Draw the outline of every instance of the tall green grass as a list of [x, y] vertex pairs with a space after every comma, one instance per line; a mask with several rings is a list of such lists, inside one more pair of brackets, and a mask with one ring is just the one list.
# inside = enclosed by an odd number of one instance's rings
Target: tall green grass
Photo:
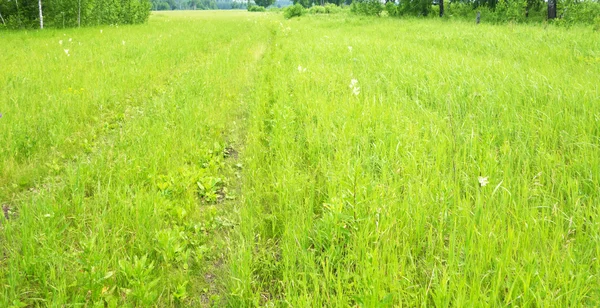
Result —
[[31, 305], [144, 306], [198, 305], [218, 300], [221, 286], [215, 279], [222, 270], [225, 248], [221, 230], [229, 230], [233, 224], [230, 218], [231, 199], [235, 198], [235, 162], [232, 158], [239, 144], [246, 97], [253, 84], [254, 67], [267, 35], [253, 17], [238, 13], [221, 14], [216, 18], [213, 13], [153, 15], [148, 25], [6, 33], [1, 33], [0, 78], [0, 203], [6, 208], [8, 219], [1, 218], [0, 306]]
[[293, 306], [594, 306], [599, 304], [600, 202], [600, 33], [584, 28], [565, 29], [522, 25], [494, 26], [436, 20], [404, 20], [356, 17], [343, 14], [284, 20], [282, 15], [238, 12], [173, 12], [152, 15], [148, 25], [0, 33], [0, 201], [8, 218], [0, 218], [0, 306], [256, 306], [260, 305]]
[[291, 307], [401, 306], [593, 306], [600, 303], [598, 277], [600, 177], [600, 41], [597, 33], [581, 29], [571, 31], [527, 26], [492, 26], [419, 20], [357, 19], [337, 18], [308, 18], [282, 23], [262, 64], [260, 86], [255, 92], [244, 159], [246, 167], [240, 238], [241, 248], [233, 253], [231, 263], [233, 279], [229, 285], [233, 306], [272, 304]]

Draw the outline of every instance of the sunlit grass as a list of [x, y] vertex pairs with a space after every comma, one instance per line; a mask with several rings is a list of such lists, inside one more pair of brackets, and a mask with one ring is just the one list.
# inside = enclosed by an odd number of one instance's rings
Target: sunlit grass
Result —
[[343, 17], [307, 18], [282, 23], [263, 62], [260, 86], [255, 92], [244, 159], [246, 164], [245, 201], [241, 213], [241, 249], [236, 250], [230, 263], [235, 279], [229, 284], [234, 305], [273, 302], [297, 307], [396, 306], [478, 306], [515, 305], [570, 306], [599, 304], [599, 247], [600, 157], [600, 65], [585, 59], [600, 56], [599, 35], [587, 29], [566, 30], [527, 26], [491, 26], [416, 20], [359, 19]]
[[1, 220], [0, 306], [22, 303], [32, 305], [77, 304], [119, 306], [123, 304], [171, 306], [178, 302], [189, 306], [218, 300], [220, 284], [215, 281], [223, 261], [224, 244], [217, 234], [232, 227], [226, 199], [235, 198], [235, 168], [230, 153], [239, 145], [245, 97], [252, 87], [256, 55], [266, 36], [250, 15], [241, 20], [234, 14], [221, 14], [218, 24], [202, 15], [152, 17], [148, 25], [139, 26], [1, 33], [0, 113], [0, 202], [6, 209], [8, 219]]
[[147, 25], [0, 33], [0, 204], [6, 217], [0, 219], [0, 306], [81, 304], [91, 306], [251, 306], [271, 304], [296, 307], [469, 306], [594, 306], [599, 304], [600, 194], [600, 34], [589, 29], [510, 25], [496, 26], [434, 20], [365, 18], [341, 14], [284, 20], [281, 15], [239, 12], [173, 12], [154, 14]]

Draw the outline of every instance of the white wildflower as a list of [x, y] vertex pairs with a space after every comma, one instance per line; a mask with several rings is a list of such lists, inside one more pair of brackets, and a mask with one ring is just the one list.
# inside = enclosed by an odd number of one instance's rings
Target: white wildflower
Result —
[[63, 41], [61, 40], [59, 40], [59, 45], [62, 45], [63, 43]]
[[124, 44], [126, 43], [123, 39], [122, 44], [122, 45], [126, 45]]
[[352, 52], [353, 47], [352, 46], [348, 46], [349, 53], [350, 52]]
[[298, 66], [298, 71], [301, 73], [306, 72], [307, 69], [302, 67], [303, 66]]
[[68, 56], [70, 56], [69, 51], [69, 49], [64, 49], [65, 54]]
[[360, 87], [358, 87], [358, 80], [356, 79], [352, 79], [350, 83], [349, 88], [352, 89], [352, 93], [356, 96], [358, 96], [360, 93]]
[[72, 42], [72, 38], [68, 38], [70, 39], [67, 41]]
[[100, 31], [101, 35], [103, 32], [102, 28]]
[[489, 177], [485, 177], [479, 176], [478, 179], [480, 186], [483, 187], [487, 185], [489, 183], [488, 178]]

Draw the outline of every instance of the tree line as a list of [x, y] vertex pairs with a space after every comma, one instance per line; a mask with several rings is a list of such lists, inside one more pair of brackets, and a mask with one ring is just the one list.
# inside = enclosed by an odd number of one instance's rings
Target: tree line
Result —
[[218, 4], [225, 1], [219, 0], [220, 1], [212, 0], [151, 0], [152, 6], [152, 10], [213, 10], [222, 8]]
[[[600, 3], [596, 0], [455, 0], [451, 1], [445, 0], [386, 0], [385, 5], [379, 0], [352, 0], [351, 10], [357, 14], [366, 15], [379, 15], [384, 11], [391, 16], [435, 16], [444, 17], [448, 16], [468, 18], [475, 20], [475, 16], [481, 16], [488, 21], [495, 22], [504, 22], [511, 21], [520, 22], [550, 20], [555, 19], [563, 23], [569, 23], [600, 24]], [[309, 1], [312, 5], [321, 0], [293, 0], [306, 7], [305, 2]]]
[[149, 0], [0, 0], [0, 25], [9, 28], [18, 28], [71, 27], [110, 24], [136, 24], [145, 22], [150, 15], [151, 4]]

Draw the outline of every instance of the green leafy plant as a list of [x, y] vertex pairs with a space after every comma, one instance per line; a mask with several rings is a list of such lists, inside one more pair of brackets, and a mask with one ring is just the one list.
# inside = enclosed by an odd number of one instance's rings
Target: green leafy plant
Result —
[[294, 4], [296, 5], [290, 6], [284, 9], [284, 16], [286, 19], [290, 19], [295, 17], [299, 17], [303, 15], [305, 12], [305, 10], [303, 6], [299, 4]]
[[252, 5], [248, 7], [248, 11], [253, 12], [264, 12], [266, 11], [265, 7], [256, 5]]
[[352, 2], [351, 7], [351, 11], [356, 14], [370, 16], [380, 16], [384, 9], [384, 5], [378, 0], [357, 0]]
[[143, 257], [134, 256], [133, 259], [121, 260], [119, 262], [120, 275], [122, 276], [123, 284], [122, 291], [127, 297], [131, 297], [137, 303], [143, 305], [149, 305], [155, 302], [158, 296], [157, 286], [160, 281], [160, 278], [155, 278], [154, 269], [155, 269], [154, 262], [149, 260], [147, 255], [141, 256]]

